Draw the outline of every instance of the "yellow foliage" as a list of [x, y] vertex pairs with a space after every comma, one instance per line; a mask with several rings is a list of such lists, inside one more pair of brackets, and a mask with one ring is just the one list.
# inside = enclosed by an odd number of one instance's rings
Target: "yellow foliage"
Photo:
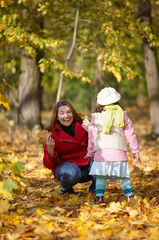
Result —
[[19, 216], [15, 216], [14, 218], [10, 220], [10, 223], [14, 225], [19, 225], [20, 221], [20, 217]]
[[136, 217], [139, 213], [137, 210], [133, 209], [132, 208], [129, 212], [129, 214], [131, 218]]
[[8, 7], [6, 6], [11, 5], [15, 2], [12, 0], [1, 0], [0, 3], [2, 8], [4, 7]]
[[10, 111], [10, 106], [8, 101], [6, 97], [0, 92], [0, 105], [2, 105]]
[[10, 198], [12, 196], [10, 192], [6, 189], [3, 189], [3, 182], [0, 182], [0, 195], [3, 195], [4, 198]]
[[122, 80], [121, 72], [120, 68], [111, 66], [112, 67], [108, 67], [108, 71], [113, 73], [113, 74], [116, 78], [118, 82], [121, 82]]
[[40, 216], [44, 214], [46, 213], [41, 209], [37, 209], [36, 213], [39, 217]]
[[119, 212], [121, 209], [122, 205], [118, 202], [116, 203], [114, 202], [113, 201], [107, 209], [107, 211], [112, 212]]
[[0, 214], [4, 213], [8, 211], [10, 206], [9, 201], [8, 199], [0, 199]]
[[[3, 122], [0, 126], [0, 144], [2, 149], [6, 146], [13, 149], [13, 152], [19, 152], [20, 158], [26, 166], [26, 170], [22, 176], [29, 178], [23, 185], [24, 191], [16, 191], [12, 198], [7, 196], [8, 192], [2, 188], [2, 182], [0, 185], [0, 193], [5, 192], [5, 197], [11, 198], [4, 201], [4, 196], [0, 194], [0, 235], [9, 240], [13, 239], [22, 240], [38, 239], [49, 240], [61, 239], [66, 240], [70, 239], [75, 240], [101, 240], [116, 239], [121, 240], [125, 239], [132, 240], [157, 240], [159, 233], [159, 210], [158, 206], [159, 200], [159, 185], [158, 181], [159, 175], [159, 167], [158, 163], [159, 151], [159, 142], [155, 141], [147, 141], [146, 137], [139, 138], [139, 143], [142, 150], [141, 154], [142, 164], [138, 167], [131, 157], [129, 164], [133, 170], [131, 173], [133, 189], [135, 197], [128, 203], [120, 187], [120, 181], [107, 181], [106, 186], [106, 191], [104, 197], [105, 202], [102, 204], [95, 204], [94, 201], [95, 196], [87, 192], [91, 182], [79, 184], [72, 186], [77, 194], [60, 194], [61, 187], [59, 183], [53, 176], [50, 170], [44, 168], [42, 163], [43, 151], [33, 139], [37, 137], [36, 133], [32, 133], [32, 138], [26, 142], [26, 134], [24, 130], [17, 133], [17, 137], [12, 143], [8, 143], [7, 132], [4, 128]], [[151, 127], [149, 123], [149, 113], [147, 112], [147, 118], [143, 122], [142, 111], [135, 108], [135, 114], [137, 133], [143, 135], [143, 128], [149, 132]], [[7, 159], [14, 163], [15, 155], [7, 151]], [[9, 170], [5, 176], [8, 180], [11, 176]], [[132, 107], [127, 111], [132, 113]]]
[[5, 25], [7, 24], [2, 23], [0, 25], [0, 31], [7, 26]]
[[46, 140], [49, 135], [50, 137], [52, 133], [47, 131], [48, 130], [43, 129], [40, 133], [37, 134], [37, 136], [39, 139], [38, 138], [38, 143], [42, 144], [46, 144]]
[[3, 79], [3, 83], [13, 90], [16, 91], [16, 89], [3, 78], [2, 81]]

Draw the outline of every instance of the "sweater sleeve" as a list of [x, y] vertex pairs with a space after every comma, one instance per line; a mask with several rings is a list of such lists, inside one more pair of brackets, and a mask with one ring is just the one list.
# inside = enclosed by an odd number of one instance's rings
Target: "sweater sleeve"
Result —
[[127, 115], [126, 111], [124, 114], [124, 133], [127, 140], [132, 153], [139, 153], [140, 151], [137, 138], [133, 128], [132, 122], [131, 121]]
[[49, 156], [47, 149], [47, 146], [45, 146], [44, 151], [43, 163], [45, 167], [49, 169], [53, 169], [55, 166], [56, 165], [57, 153], [58, 152], [54, 151], [54, 156]]
[[94, 144], [95, 130], [93, 122], [92, 121], [88, 129], [88, 143], [87, 152], [87, 156], [92, 157], [94, 156]]

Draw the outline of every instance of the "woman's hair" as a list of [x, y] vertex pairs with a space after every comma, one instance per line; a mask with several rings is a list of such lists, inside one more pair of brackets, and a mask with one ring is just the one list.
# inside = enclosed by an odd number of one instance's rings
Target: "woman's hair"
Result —
[[65, 100], [59, 100], [61, 101], [57, 102], [55, 106], [54, 106], [52, 118], [49, 126], [47, 129], [49, 130], [53, 129], [57, 121], [58, 111], [59, 107], [64, 106], [68, 106], [69, 108], [72, 112], [74, 120], [74, 122], [77, 122], [82, 123], [82, 115], [77, 113], [74, 108], [72, 104], [69, 101]]

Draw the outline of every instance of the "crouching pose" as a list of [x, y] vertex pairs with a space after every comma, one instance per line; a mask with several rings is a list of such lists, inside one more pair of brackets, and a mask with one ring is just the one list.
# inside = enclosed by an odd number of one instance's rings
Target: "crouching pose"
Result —
[[85, 156], [87, 152], [88, 140], [88, 132], [84, 129], [87, 129], [89, 122], [84, 122], [79, 114], [75, 110], [71, 103], [65, 100], [60, 100], [55, 106], [53, 111], [53, 115], [48, 129], [51, 134], [52, 135], [47, 137], [46, 145], [44, 148], [44, 155], [43, 162], [44, 166], [52, 170], [53, 174], [57, 180], [59, 180], [62, 189], [61, 189], [60, 193], [74, 193], [73, 186], [79, 183], [87, 182], [92, 180], [92, 182], [89, 188], [89, 192], [95, 193], [95, 177], [89, 175], [90, 169], [92, 162], [88, 157], [86, 160]]

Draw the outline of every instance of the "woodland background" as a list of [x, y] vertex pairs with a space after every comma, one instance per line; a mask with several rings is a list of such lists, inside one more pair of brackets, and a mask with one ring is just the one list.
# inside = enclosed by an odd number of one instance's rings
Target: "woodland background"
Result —
[[[114, 0], [110, 1], [90, 0], [0, 0], [0, 134], [0, 238], [5, 240], [20, 239], [107, 239], [111, 240], [126, 239], [158, 239], [159, 229], [159, 180], [159, 71], [158, 64], [159, 30], [158, 22], [159, 8], [159, 1], [151, 0]], [[43, 167], [42, 163], [43, 151], [42, 146], [37, 143], [37, 133], [48, 125], [52, 112], [52, 108], [59, 99], [66, 99], [72, 102], [77, 111], [89, 117], [96, 104], [96, 94], [105, 86], [115, 87], [122, 95], [121, 103], [132, 120], [140, 144], [142, 164], [137, 167], [129, 151], [131, 176], [135, 195], [135, 199], [127, 203], [120, 188], [119, 182], [109, 182], [105, 194], [105, 203], [99, 206], [94, 203], [94, 196], [88, 194], [88, 184], [80, 184], [75, 187], [77, 194], [61, 196], [59, 193], [60, 187], [53, 177], [50, 171]]]

